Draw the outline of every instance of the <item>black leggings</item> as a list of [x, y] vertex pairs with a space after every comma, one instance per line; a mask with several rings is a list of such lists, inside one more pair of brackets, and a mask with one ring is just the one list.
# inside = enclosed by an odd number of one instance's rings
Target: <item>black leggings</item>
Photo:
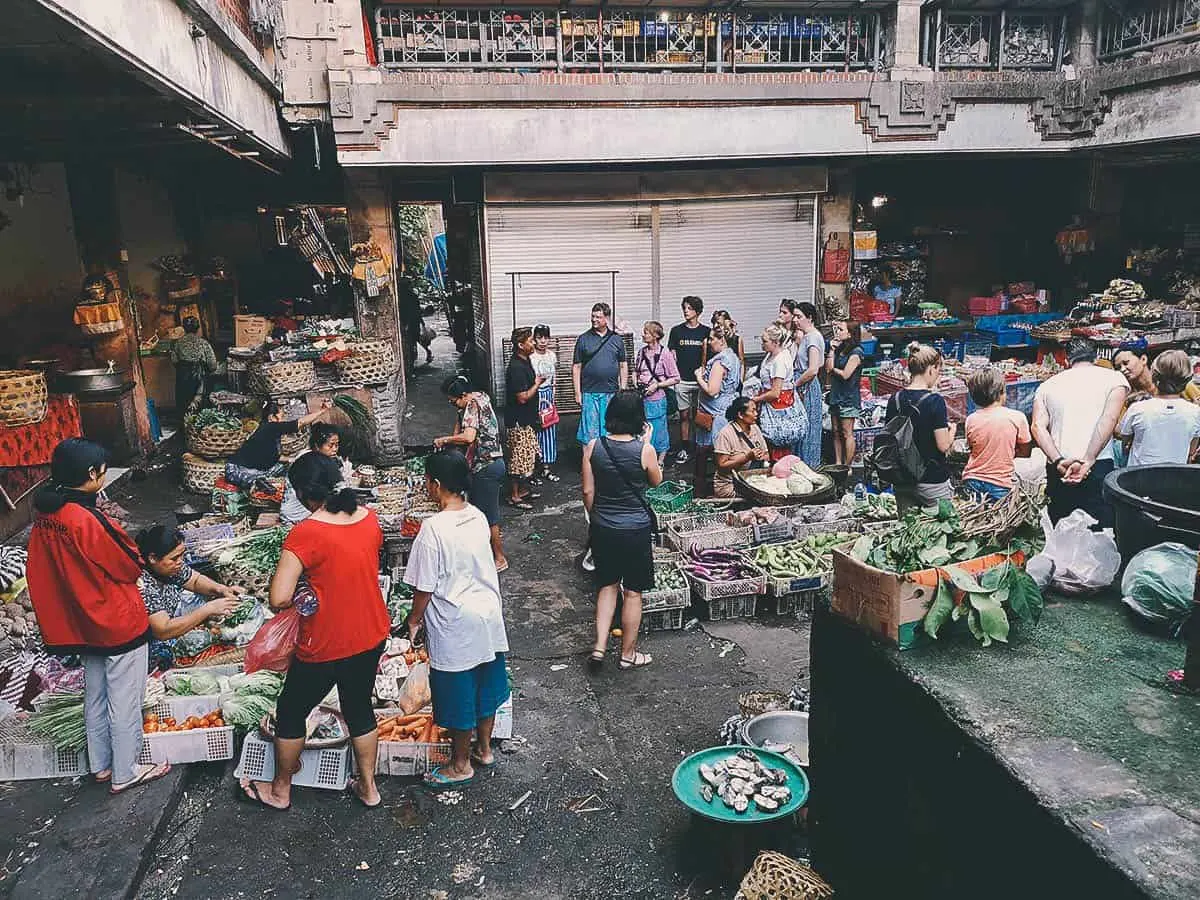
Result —
[[350, 657], [321, 663], [310, 663], [294, 660], [288, 670], [284, 687], [277, 703], [276, 734], [281, 739], [297, 739], [306, 737], [306, 718], [336, 683], [342, 713], [353, 739], [375, 731], [377, 725], [371, 702], [377, 669], [385, 644]]

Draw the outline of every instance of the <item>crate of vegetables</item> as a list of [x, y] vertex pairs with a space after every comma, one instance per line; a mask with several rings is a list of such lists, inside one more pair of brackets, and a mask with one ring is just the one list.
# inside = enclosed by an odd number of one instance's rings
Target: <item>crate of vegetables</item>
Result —
[[411, 715], [395, 712], [378, 711], [379, 729], [379, 749], [376, 766], [376, 775], [415, 776], [424, 774], [436, 766], [449, 762], [451, 749], [449, 734], [434, 723], [432, 713], [419, 713]]
[[233, 727], [225, 724], [222, 714], [213, 697], [168, 697], [143, 716], [144, 743], [138, 762], [142, 764], [203, 762], [232, 759], [234, 750]]
[[861, 531], [861, 524], [852, 520], [810, 527], [826, 529], [791, 541], [760, 546], [746, 555], [763, 571], [766, 577], [767, 593], [777, 598], [797, 592], [818, 589], [824, 586], [833, 570], [833, 548], [851, 546]]
[[654, 564], [655, 589], [643, 592], [642, 599], [642, 613], [686, 607], [690, 601], [690, 587], [678, 562], [673, 558], [656, 558]]
[[762, 571], [748, 560], [745, 555], [735, 550], [723, 549], [695, 550], [686, 555], [681, 564], [694, 596], [701, 601], [709, 601], [729, 597], [763, 593], [765, 589], [765, 577]]
[[750, 527], [732, 526], [727, 523], [727, 515], [722, 512], [689, 517], [673, 522], [668, 528], [668, 544], [683, 553], [720, 548], [735, 549], [750, 547], [753, 535]]

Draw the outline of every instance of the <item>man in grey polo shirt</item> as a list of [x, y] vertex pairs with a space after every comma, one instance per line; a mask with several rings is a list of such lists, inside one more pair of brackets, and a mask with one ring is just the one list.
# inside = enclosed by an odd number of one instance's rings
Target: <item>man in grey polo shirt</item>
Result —
[[572, 372], [576, 401], [580, 404], [581, 410], [577, 439], [583, 446], [604, 434], [604, 420], [609, 401], [616, 392], [627, 383], [628, 370], [624, 340], [608, 327], [612, 309], [606, 303], [596, 303], [591, 310], [592, 328], [577, 339], [574, 352]]

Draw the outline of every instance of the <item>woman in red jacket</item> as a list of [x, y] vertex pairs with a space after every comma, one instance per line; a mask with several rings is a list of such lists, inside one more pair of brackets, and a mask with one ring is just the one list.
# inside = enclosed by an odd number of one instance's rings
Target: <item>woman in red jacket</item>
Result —
[[104, 485], [108, 456], [103, 446], [81, 439], [69, 439], [56, 446], [51, 463], [51, 483], [35, 496], [36, 515], [30, 540], [27, 574], [30, 596], [48, 652], [81, 655], [85, 672], [85, 717], [90, 768], [99, 782], [111, 782], [110, 791], [115, 794], [166, 775], [171, 766], [136, 764], [143, 745], [142, 706], [148, 668], [149, 619], [137, 586], [143, 565], [136, 546], [120, 528], [96, 508], [97, 495]]

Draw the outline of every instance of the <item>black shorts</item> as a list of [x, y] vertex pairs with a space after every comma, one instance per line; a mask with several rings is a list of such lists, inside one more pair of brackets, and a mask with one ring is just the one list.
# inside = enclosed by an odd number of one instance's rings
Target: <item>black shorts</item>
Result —
[[636, 529], [615, 529], [592, 522], [590, 529], [590, 544], [595, 565], [595, 576], [599, 585], [607, 586], [621, 582], [625, 590], [640, 592], [652, 590], [654, 585], [652, 529], [648, 526]]
[[336, 684], [342, 716], [346, 721], [351, 737], [367, 735], [377, 727], [371, 701], [378, 666], [385, 644], [376, 647], [344, 659], [315, 663], [294, 660], [289, 667], [283, 689], [278, 699], [276, 715], [276, 735], [283, 739], [305, 738], [307, 717]]

